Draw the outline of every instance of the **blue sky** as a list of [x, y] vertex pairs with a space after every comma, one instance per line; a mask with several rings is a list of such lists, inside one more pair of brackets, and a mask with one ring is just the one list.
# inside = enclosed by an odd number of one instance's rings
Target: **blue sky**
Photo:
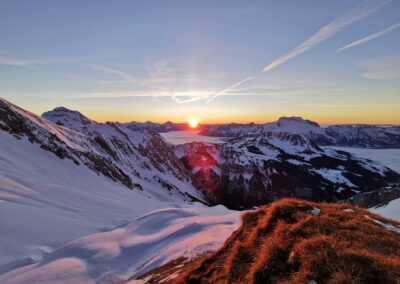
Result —
[[296, 115], [326, 123], [362, 122], [375, 123], [400, 123], [400, 8], [400, 0], [332, 1], [168, 1], [52, 1], [34, 1], [2, 0], [0, 6], [0, 96], [39, 114], [60, 105], [79, 110], [96, 120], [145, 121], [182, 121], [193, 116], [208, 122], [230, 122], [269, 121], [283, 115]]

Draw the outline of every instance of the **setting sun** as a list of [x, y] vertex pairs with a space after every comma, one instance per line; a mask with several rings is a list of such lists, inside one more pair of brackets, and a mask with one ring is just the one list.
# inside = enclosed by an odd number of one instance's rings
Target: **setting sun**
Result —
[[199, 122], [200, 121], [196, 118], [190, 118], [189, 120], [188, 118], [188, 123], [191, 128], [196, 128], [198, 126]]

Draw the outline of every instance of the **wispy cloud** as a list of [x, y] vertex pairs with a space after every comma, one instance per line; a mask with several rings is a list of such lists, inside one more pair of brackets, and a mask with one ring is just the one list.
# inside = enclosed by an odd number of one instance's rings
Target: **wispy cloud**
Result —
[[87, 94], [83, 94], [83, 98], [88, 97], [151, 97], [155, 98], [162, 97], [169, 97], [179, 103], [185, 103], [193, 100], [192, 98], [183, 100], [180, 99], [179, 96], [170, 90], [166, 90], [160, 83], [175, 82], [175, 76], [171, 76], [172, 69], [167, 68], [165, 62], [158, 62], [155, 64], [151, 64], [147, 60], [146, 75], [141, 77], [137, 77], [124, 71], [101, 65], [88, 65], [91, 67], [112, 75], [119, 77], [119, 80], [105, 81], [108, 83], [128, 83], [136, 86], [141, 85], [141, 87], [146, 86], [146, 90], [150, 87], [151, 89], [146, 91], [124, 92], [91, 93]]
[[400, 55], [395, 56], [387, 56], [375, 58], [364, 60], [358, 63], [367, 70], [362, 74], [363, 78], [374, 80], [385, 80], [400, 79]]
[[144, 75], [140, 76], [135, 76], [125, 71], [107, 66], [96, 64], [89, 64], [89, 67], [102, 71], [108, 74], [114, 75], [120, 78], [120, 81], [106, 81], [108, 82], [121, 83], [121, 82], [125, 83], [144, 84], [150, 85], [154, 87], [158, 84], [164, 84], [180, 82], [185, 82], [196, 81], [196, 78], [191, 77], [187, 76], [178, 76], [176, 69], [170, 66], [165, 60], [161, 60], [156, 62], [152, 64], [148, 61], [146, 67], [146, 71]]
[[36, 63], [33, 61], [25, 60], [13, 59], [15, 58], [0, 57], [0, 65], [18, 66], [26, 67]]
[[397, 23], [381, 31], [368, 36], [359, 40], [353, 42], [349, 44], [338, 49], [337, 52], [339, 52], [347, 49], [352, 48], [356, 46], [361, 45], [376, 39], [399, 28], [400, 28], [400, 22]]
[[90, 65], [88, 65], [92, 68], [100, 70], [108, 74], [116, 75], [126, 82], [133, 83], [137, 83], [138, 81], [138, 79], [130, 74], [122, 71], [105, 66], [92, 64]]
[[[166, 91], [152, 92], [137, 90], [133, 91], [118, 91], [80, 92], [75, 92], [71, 93], [67, 92], [61, 95], [59, 91], [56, 94], [65, 99], [80, 99], [103, 98], [117, 98], [140, 97], [166, 98], [171, 98], [177, 102], [182, 103], [199, 100], [204, 100], [209, 97], [212, 92], [191, 92], [183, 90], [175, 91]], [[45, 95], [51, 97], [55, 95], [52, 93], [48, 95]]]
[[20, 67], [31, 67], [39, 65], [56, 64], [64, 64], [75, 63], [83, 61], [88, 59], [90, 58], [64, 58], [48, 59], [32, 60], [30, 59], [28, 60], [5, 56], [0, 56], [0, 65], [4, 65]]
[[385, 5], [392, 1], [390, 0], [368, 0], [361, 3], [334, 20], [319, 30], [313, 35], [301, 44], [295, 48], [287, 54], [277, 59], [271, 63], [266, 66], [263, 70], [263, 72], [268, 72], [282, 64], [314, 47], [316, 45], [326, 40], [342, 30], [353, 23], [362, 19], [378, 10]]
[[[320, 29], [314, 34], [298, 46], [285, 55], [280, 57], [269, 64], [261, 72], [268, 72], [296, 57], [309, 50], [318, 44], [328, 39], [337, 33], [341, 31], [350, 25], [358, 21], [375, 12], [391, 1], [392, 0], [365, 0], [356, 6], [335, 19], [331, 22]], [[212, 100], [230, 90], [254, 78], [256, 74], [236, 83], [231, 86], [220, 91], [207, 100], [207, 103], [211, 102]]]
[[199, 96], [193, 97], [186, 99], [180, 99], [179, 96], [174, 95], [173, 97], [172, 95], [172, 99], [178, 103], [186, 103], [200, 100], [202, 98]]

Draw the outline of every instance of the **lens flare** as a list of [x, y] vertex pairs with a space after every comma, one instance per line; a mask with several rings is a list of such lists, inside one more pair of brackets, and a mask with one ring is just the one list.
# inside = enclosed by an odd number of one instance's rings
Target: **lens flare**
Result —
[[196, 142], [190, 144], [187, 150], [187, 154], [186, 161], [189, 166], [192, 170], [192, 173], [197, 177], [201, 187], [204, 192], [215, 192], [219, 186], [221, 181], [220, 170], [218, 161], [219, 159], [219, 150], [216, 145], [200, 142]]
[[196, 118], [190, 118], [189, 120], [188, 118], [188, 123], [191, 128], [197, 128], [198, 124], [199, 124], [199, 120]]

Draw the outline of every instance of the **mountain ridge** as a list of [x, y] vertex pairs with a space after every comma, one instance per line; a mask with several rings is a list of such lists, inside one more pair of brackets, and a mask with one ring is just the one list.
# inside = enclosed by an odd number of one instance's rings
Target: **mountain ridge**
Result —
[[[202, 124], [198, 127], [200, 135], [219, 137], [237, 137], [241, 135], [258, 134], [269, 132], [287, 132], [303, 134], [314, 140], [319, 146], [342, 146], [383, 149], [388, 148], [400, 148], [400, 125], [352, 124], [333, 124], [326, 127], [321, 127], [317, 122], [297, 116], [283, 116], [272, 122], [268, 122], [259, 124], [253, 123], [242, 124], [238, 123], [214, 124]], [[189, 130], [187, 123], [176, 123], [169, 121], [162, 123], [149, 122], [134, 122], [120, 123], [132, 130], [139, 130], [145, 128], [161, 133], [173, 131]], [[64, 107], [58, 107], [50, 111], [46, 112], [41, 115], [45, 117], [56, 113], [61, 110], [69, 110]], [[49, 120], [57, 121], [58, 125], [64, 123], [54, 117]]]
[[[76, 163], [83, 163], [91, 169], [125, 185], [146, 192], [148, 188], [159, 188], [160, 194], [176, 195], [187, 201], [196, 200], [212, 204], [223, 204], [229, 208], [240, 209], [250, 208], [286, 197], [298, 197], [318, 201], [336, 201], [348, 198], [356, 194], [385, 187], [390, 183], [398, 181], [399, 175], [387, 168], [370, 161], [355, 158], [347, 153], [319, 147], [315, 140], [321, 129], [317, 123], [296, 117], [286, 117], [265, 126], [269, 131], [235, 136], [225, 139], [223, 143], [216, 144], [197, 142], [180, 145], [170, 145], [154, 130], [147, 127], [131, 128], [129, 124], [115, 122], [97, 123], [78, 112], [59, 107], [38, 117], [8, 103], [0, 101], [2, 107], [0, 117], [3, 129], [17, 136], [26, 135], [34, 142], [62, 158], [72, 159]], [[310, 129], [318, 129], [310, 136]]]
[[[72, 129], [57, 124], [58, 120], [54, 123], [46, 119], [25, 111], [4, 100], [0, 100], [0, 127], [18, 138], [27, 137], [30, 141], [55, 154], [62, 159], [71, 159], [77, 164], [82, 163], [94, 171], [100, 173], [113, 180], [120, 182], [130, 189], [146, 190], [146, 187], [158, 188], [166, 192], [162, 194], [174, 194], [185, 200], [197, 200], [205, 202], [203, 195], [193, 187], [190, 173], [178, 161], [167, 143], [156, 133], [146, 129], [139, 131], [132, 131], [119, 124], [111, 123], [100, 124], [87, 118], [78, 112], [60, 108], [56, 109], [57, 119], [62, 119], [64, 125], [69, 125]], [[45, 117], [50, 118], [48, 112]]]
[[379, 149], [390, 148], [400, 148], [400, 126], [394, 125], [388, 126], [382, 125], [354, 124], [347, 124], [331, 125], [323, 128], [318, 123], [299, 117], [281, 117], [276, 121], [263, 124], [238, 124], [216, 125], [211, 125], [201, 130], [200, 134], [204, 135], [222, 137], [237, 137], [241, 135], [260, 134], [270, 132], [292, 132], [306, 135], [316, 143], [321, 146], [344, 146], [366, 148], [375, 148]]

